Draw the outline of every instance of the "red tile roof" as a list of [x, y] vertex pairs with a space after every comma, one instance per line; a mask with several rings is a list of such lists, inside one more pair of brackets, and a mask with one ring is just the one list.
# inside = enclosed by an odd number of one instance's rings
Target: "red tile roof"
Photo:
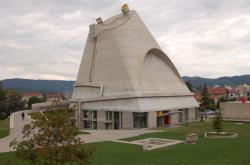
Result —
[[195, 93], [194, 91], [194, 96], [197, 101], [200, 101], [202, 97], [200, 92], [196, 91]]
[[217, 88], [209, 88], [208, 90], [208, 94], [211, 95], [225, 95], [227, 93], [227, 89], [219, 87]]

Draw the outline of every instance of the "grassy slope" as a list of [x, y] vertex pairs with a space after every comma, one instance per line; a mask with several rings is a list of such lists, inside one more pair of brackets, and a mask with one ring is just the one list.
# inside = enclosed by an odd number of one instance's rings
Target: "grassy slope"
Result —
[[0, 138], [2, 138], [8, 136], [9, 134], [10, 129], [9, 128], [9, 118], [8, 118], [4, 120], [0, 120]]
[[[240, 133], [240, 137], [236, 139], [205, 139], [203, 136], [205, 130], [212, 130], [211, 124], [205, 123], [197, 123], [190, 126], [191, 127], [186, 127], [167, 129], [163, 132], [146, 134], [140, 136], [127, 139], [125, 140], [132, 140], [150, 137], [157, 137], [179, 139], [184, 139], [186, 133], [191, 132], [195, 132], [199, 134], [199, 139], [198, 144], [194, 145], [188, 144], [182, 144], [150, 151], [142, 151], [141, 146], [120, 143], [108, 142], [93, 143], [96, 147], [96, 151], [90, 163], [92, 165], [117, 165], [115, 164], [124, 165], [150, 165], [154, 164], [156, 165], [160, 164], [177, 165], [192, 165], [196, 164], [209, 165], [237, 165], [241, 164], [243, 165], [250, 164], [250, 158], [249, 154], [250, 148], [250, 124], [239, 125], [234, 123], [225, 123], [225, 130], [238, 132]], [[0, 153], [0, 164], [4, 164], [5, 161], [14, 157], [14, 153]], [[17, 164], [24, 164], [20, 162], [20, 160], [17, 160]]]

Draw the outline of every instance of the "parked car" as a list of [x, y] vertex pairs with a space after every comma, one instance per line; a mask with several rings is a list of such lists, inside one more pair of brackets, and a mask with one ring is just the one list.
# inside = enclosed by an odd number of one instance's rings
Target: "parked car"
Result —
[[202, 116], [202, 117], [210, 119], [210, 118], [214, 118], [216, 114], [216, 111], [211, 110], [207, 110], [203, 112], [200, 112], [200, 116]]

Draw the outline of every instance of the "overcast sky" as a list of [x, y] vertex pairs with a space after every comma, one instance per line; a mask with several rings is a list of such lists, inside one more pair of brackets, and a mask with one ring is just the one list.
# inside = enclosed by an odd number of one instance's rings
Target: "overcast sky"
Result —
[[129, 0], [125, 1], [117, 0], [0, 0], [0, 79], [13, 78], [48, 79], [75, 80], [82, 55], [88, 31], [88, 25], [94, 22], [95, 18], [101, 17], [105, 19], [119, 13], [121, 5], [126, 1], [130, 8], [137, 11], [162, 48], [174, 63], [182, 76], [198, 76], [215, 78], [221, 76], [226, 76], [250, 74], [250, 0], [146, 0]]

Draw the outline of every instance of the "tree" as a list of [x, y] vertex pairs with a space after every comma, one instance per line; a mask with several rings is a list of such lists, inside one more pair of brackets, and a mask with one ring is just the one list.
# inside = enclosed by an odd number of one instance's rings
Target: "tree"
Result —
[[0, 120], [2, 120], [8, 117], [8, 115], [4, 112], [5, 110], [5, 106], [4, 102], [6, 98], [5, 96], [5, 92], [2, 87], [2, 83], [0, 81]]
[[191, 81], [186, 80], [188, 81], [185, 81], [185, 83], [191, 92], [193, 92], [193, 85], [189, 82]]
[[201, 92], [202, 96], [201, 101], [201, 108], [202, 110], [206, 110], [208, 108], [209, 102], [208, 91], [207, 84], [204, 84], [204, 86], [202, 90], [202, 94]]
[[6, 94], [6, 98], [4, 102], [5, 109], [5, 113], [6, 111], [9, 115], [12, 112], [17, 112], [15, 111], [23, 110], [25, 106], [24, 100], [23, 102], [22, 100], [22, 96], [16, 92], [12, 90], [8, 90]]
[[[8, 90], [10, 91], [4, 91], [3, 90], [4, 94], [2, 98], [3, 98], [0, 102], [0, 119], [4, 119], [8, 117], [12, 112], [18, 111], [24, 109], [24, 105], [25, 105], [22, 99], [21, 95], [12, 90]], [[1, 94], [1, 90], [0, 92]]]
[[223, 121], [221, 112], [219, 111], [220, 112], [216, 112], [216, 116], [213, 121], [213, 126], [214, 128], [217, 133], [218, 134], [223, 131], [223, 126], [222, 125]]
[[2, 82], [0, 82], [0, 103], [4, 101], [5, 99], [5, 92], [3, 88], [2, 87]]
[[216, 108], [219, 109], [220, 109], [220, 105], [222, 102], [226, 102], [227, 101], [225, 97], [220, 97], [217, 103]]
[[39, 103], [45, 102], [43, 101], [45, 100], [34, 96], [32, 97], [28, 100], [28, 109], [31, 109], [32, 108], [32, 104]]
[[[205, 118], [207, 118], [206, 113], [207, 110], [215, 110], [216, 108], [215, 103], [214, 105], [214, 100], [211, 99], [207, 96], [209, 96], [208, 91], [207, 85], [205, 83], [204, 86], [202, 90], [202, 95], [200, 107], [200, 111], [205, 113]], [[203, 117], [202, 116], [201, 121], [203, 121]]]
[[213, 99], [211, 99], [207, 96], [209, 96], [208, 91], [207, 85], [205, 83], [204, 86], [202, 90], [201, 106], [202, 110], [210, 110], [208, 109], [215, 110], [216, 108], [216, 107]]
[[20, 158], [28, 161], [32, 164], [54, 165], [75, 164], [83, 165], [87, 164], [93, 152], [93, 148], [87, 148], [80, 139], [76, 137], [80, 131], [76, 127], [72, 125], [69, 118], [63, 113], [59, 111], [52, 113], [45, 113], [46, 117], [38, 113], [32, 114], [33, 121], [31, 123], [24, 126], [23, 131], [24, 137], [23, 135], [24, 141], [18, 142], [15, 140], [11, 142], [10, 146], [17, 150], [15, 155]]
[[226, 102], [227, 101], [225, 97], [223, 96], [219, 98], [219, 102]]

